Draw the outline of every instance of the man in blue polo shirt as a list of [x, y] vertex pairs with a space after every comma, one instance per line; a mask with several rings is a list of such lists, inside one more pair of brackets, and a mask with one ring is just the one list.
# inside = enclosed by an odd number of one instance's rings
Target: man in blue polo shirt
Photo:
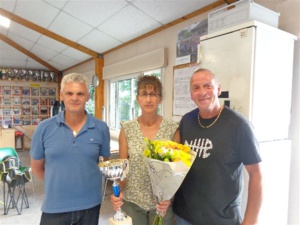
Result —
[[63, 77], [61, 84], [60, 98], [64, 103], [66, 109], [55, 116], [41, 122], [36, 129], [32, 139], [30, 152], [31, 160], [31, 165], [34, 175], [43, 180], [45, 192], [44, 201], [42, 207], [41, 225], [68, 225], [72, 224], [83, 225], [98, 225], [100, 207], [102, 198], [101, 181], [101, 175], [98, 166], [99, 160], [99, 156], [103, 156], [106, 160], [110, 155], [110, 139], [108, 125], [104, 122], [99, 120], [88, 114], [85, 110], [85, 104], [89, 99], [89, 95], [86, 77], [81, 74], [72, 73]]

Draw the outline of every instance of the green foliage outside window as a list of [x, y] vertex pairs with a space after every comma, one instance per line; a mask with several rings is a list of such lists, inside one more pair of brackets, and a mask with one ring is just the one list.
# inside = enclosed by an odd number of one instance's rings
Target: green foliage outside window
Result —
[[94, 89], [93, 85], [91, 85], [89, 86], [90, 98], [88, 102], [87, 102], [85, 107], [87, 112], [90, 114], [92, 114], [94, 117], [95, 113], [95, 87]]

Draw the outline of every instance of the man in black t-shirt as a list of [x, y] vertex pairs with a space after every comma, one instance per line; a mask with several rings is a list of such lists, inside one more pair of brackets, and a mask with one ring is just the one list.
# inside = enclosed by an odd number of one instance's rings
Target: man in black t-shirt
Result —
[[[189, 145], [193, 151], [195, 151], [197, 156], [193, 165], [175, 196], [173, 208], [177, 216], [177, 225], [252, 225], [257, 224], [259, 211], [261, 206], [262, 198], [262, 180], [260, 166], [261, 159], [258, 152], [259, 148], [250, 122], [243, 116], [237, 112], [227, 107], [220, 105], [218, 97], [221, 92], [221, 85], [217, 83], [216, 79], [213, 73], [206, 69], [198, 69], [192, 76], [190, 82], [190, 89], [191, 97], [198, 107], [198, 108], [184, 115], [180, 123], [180, 142]], [[247, 206], [244, 218], [242, 218], [241, 211], [241, 194], [243, 187], [243, 180], [242, 171], [244, 165], [249, 175], [249, 184]]]

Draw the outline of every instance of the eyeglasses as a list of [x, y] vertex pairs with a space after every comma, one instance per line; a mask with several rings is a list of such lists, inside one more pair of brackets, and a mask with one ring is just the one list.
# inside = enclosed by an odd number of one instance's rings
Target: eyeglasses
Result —
[[161, 95], [158, 93], [153, 92], [149, 93], [141, 93], [137, 95], [139, 96], [144, 99], [146, 99], [149, 95], [150, 99], [154, 99], [159, 97]]

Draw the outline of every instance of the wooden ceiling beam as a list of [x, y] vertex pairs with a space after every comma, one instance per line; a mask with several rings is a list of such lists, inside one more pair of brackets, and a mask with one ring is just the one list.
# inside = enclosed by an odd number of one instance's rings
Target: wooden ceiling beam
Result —
[[46, 67], [50, 70], [56, 73], [57, 74], [59, 74], [61, 71], [58, 70], [52, 66], [35, 55], [18, 44], [5, 36], [1, 34], [0, 35], [0, 39], [2, 40], [13, 47], [26, 55], [39, 63]]
[[77, 50], [82, 52], [95, 58], [98, 58], [100, 54], [88, 48], [70, 40], [61, 36], [42, 27], [29, 21], [18, 16], [12, 13], [1, 8], [0, 9], [0, 14], [5, 17], [28, 28], [33, 30], [46, 36], [64, 44]]

